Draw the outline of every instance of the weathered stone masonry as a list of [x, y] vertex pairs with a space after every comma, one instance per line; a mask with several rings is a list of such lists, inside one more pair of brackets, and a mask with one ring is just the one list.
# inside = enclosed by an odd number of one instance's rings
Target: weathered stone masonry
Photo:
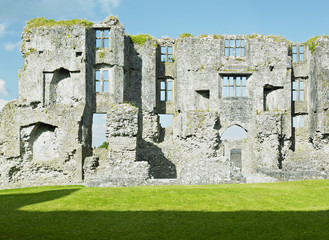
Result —
[[[0, 187], [10, 187], [52, 184], [65, 184], [83, 182], [90, 186], [118, 186], [156, 184], [200, 184], [229, 183], [328, 178], [329, 166], [329, 38], [325, 36], [312, 39], [305, 43], [292, 43], [280, 37], [256, 35], [207, 35], [196, 37], [186, 35], [176, 39], [165, 38], [155, 39], [147, 35], [129, 36], [116, 18], [110, 17], [100, 24], [65, 24], [72, 22], [32, 25], [30, 21], [22, 35], [22, 53], [25, 59], [24, 69], [19, 71], [19, 92], [18, 99], [7, 104], [0, 114]], [[106, 113], [108, 149], [92, 149], [91, 142], [93, 113]], [[223, 132], [235, 125], [240, 127], [248, 133], [246, 140], [222, 139]], [[172, 125], [163, 129], [160, 123], [162, 113], [172, 118]]]

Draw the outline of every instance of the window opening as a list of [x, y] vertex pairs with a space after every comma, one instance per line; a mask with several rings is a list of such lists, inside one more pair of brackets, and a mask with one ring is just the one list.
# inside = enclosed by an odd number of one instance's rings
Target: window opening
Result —
[[304, 81], [298, 80], [292, 82], [293, 96], [293, 101], [304, 101], [305, 95], [304, 97], [305, 91], [305, 85]]
[[243, 128], [237, 125], [234, 125], [226, 129], [223, 133], [220, 138], [222, 140], [243, 140], [247, 138], [247, 131]]
[[303, 62], [304, 60], [304, 44], [300, 44], [302, 45], [293, 45], [292, 48], [292, 58], [293, 62]]
[[225, 97], [246, 97], [246, 85], [247, 77], [245, 76], [224, 76], [223, 79], [222, 96]]
[[164, 46], [166, 47], [161, 47], [161, 62], [173, 62], [173, 51], [171, 46]]
[[162, 128], [164, 128], [171, 127], [172, 125], [173, 114], [158, 114], [159, 116], [159, 122]]
[[111, 31], [107, 30], [96, 30], [96, 49], [100, 49], [109, 48], [109, 32]]
[[211, 98], [210, 97], [210, 90], [196, 90], [196, 94], [197, 93], [203, 97], [207, 99]]
[[241, 39], [237, 39], [233, 40], [234, 39], [225, 39], [225, 43], [224, 54], [226, 56], [240, 57], [244, 57], [245, 55], [245, 40]]
[[297, 115], [299, 116], [294, 116], [293, 119], [293, 128], [301, 128], [305, 126], [305, 119], [303, 115]]
[[162, 79], [164, 80], [160, 80], [160, 101], [173, 101], [173, 80], [171, 79]]
[[109, 86], [109, 72], [110, 71], [101, 69], [102, 70], [96, 70], [95, 73], [95, 92], [97, 93], [108, 92]]
[[95, 148], [101, 146], [105, 141], [106, 143], [106, 114], [93, 114], [92, 134], [92, 146]]

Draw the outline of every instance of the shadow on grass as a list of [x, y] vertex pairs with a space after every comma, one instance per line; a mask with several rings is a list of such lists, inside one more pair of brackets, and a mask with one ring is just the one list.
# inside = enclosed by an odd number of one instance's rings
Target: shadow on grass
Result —
[[0, 239], [102, 239], [226, 239], [297, 239], [306, 239], [327, 240], [329, 235], [329, 211], [297, 212], [290, 211], [282, 212], [258, 211], [207, 212], [157, 211], [62, 211], [42, 212], [17, 210], [22, 206], [49, 201], [69, 195], [80, 189], [65, 189], [30, 194], [16, 194], [0, 195]]

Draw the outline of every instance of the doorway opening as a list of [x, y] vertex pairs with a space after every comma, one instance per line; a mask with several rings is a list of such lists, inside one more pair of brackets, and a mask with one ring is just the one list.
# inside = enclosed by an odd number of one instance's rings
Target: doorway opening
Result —
[[107, 114], [103, 113], [95, 114], [93, 114], [92, 134], [92, 144], [93, 148], [98, 148], [102, 146], [107, 144], [106, 135], [106, 115]]
[[230, 161], [237, 167], [241, 169], [242, 167], [242, 156], [241, 149], [231, 149], [230, 152]]

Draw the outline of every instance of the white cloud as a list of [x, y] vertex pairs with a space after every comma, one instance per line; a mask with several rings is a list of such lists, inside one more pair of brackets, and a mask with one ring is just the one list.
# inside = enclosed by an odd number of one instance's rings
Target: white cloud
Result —
[[6, 89], [5, 84], [6, 82], [2, 79], [0, 79], [0, 96], [7, 96], [8, 94], [7, 90]]
[[6, 29], [5, 24], [0, 24], [0, 37], [4, 35], [5, 31], [5, 27]]
[[9, 101], [3, 100], [5, 99], [0, 99], [0, 112], [3, 108]]
[[5, 50], [8, 51], [14, 51], [15, 49], [19, 49], [21, 42], [16, 42], [18, 43], [6, 43], [4, 46]]
[[104, 12], [110, 13], [112, 7], [115, 8], [119, 6], [121, 0], [98, 0], [98, 1], [101, 5]]

